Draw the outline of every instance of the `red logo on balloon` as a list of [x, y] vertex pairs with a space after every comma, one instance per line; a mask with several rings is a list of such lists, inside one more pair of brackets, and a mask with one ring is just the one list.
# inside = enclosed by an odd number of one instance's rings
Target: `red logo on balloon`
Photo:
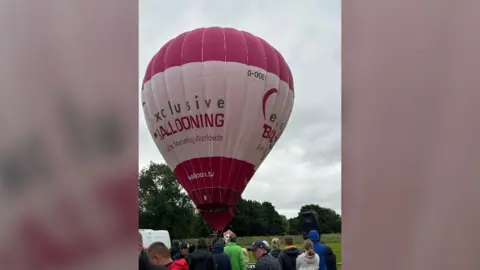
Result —
[[270, 96], [278, 92], [278, 90], [274, 88], [272, 88], [266, 92], [263, 97], [262, 108], [263, 112], [264, 120], [266, 120], [266, 104]]
[[[273, 125], [277, 119], [277, 117], [275, 114], [271, 114], [269, 120], [270, 123], [271, 121], [271, 124], [264, 123], [263, 129], [264, 129], [262, 136], [263, 138], [268, 139], [272, 144], [278, 137], [277, 135], [276, 137], [277, 131], [273, 129]], [[277, 93], [279, 91], [275, 88], [271, 88], [265, 93], [263, 97], [262, 108], [263, 112], [264, 120], [267, 120], [266, 113], [266, 104], [270, 96]]]

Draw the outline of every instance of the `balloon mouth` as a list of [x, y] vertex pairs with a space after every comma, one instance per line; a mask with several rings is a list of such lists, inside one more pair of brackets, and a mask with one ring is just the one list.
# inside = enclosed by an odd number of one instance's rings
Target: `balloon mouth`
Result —
[[214, 205], [201, 205], [203, 206], [199, 207], [199, 211], [202, 213], [211, 213], [218, 214], [224, 212], [229, 212], [234, 208], [230, 206]]
[[228, 224], [234, 216], [234, 207], [230, 206], [209, 204], [211, 205], [203, 205], [199, 207], [199, 211], [204, 218], [213, 229], [218, 231], [222, 231]]

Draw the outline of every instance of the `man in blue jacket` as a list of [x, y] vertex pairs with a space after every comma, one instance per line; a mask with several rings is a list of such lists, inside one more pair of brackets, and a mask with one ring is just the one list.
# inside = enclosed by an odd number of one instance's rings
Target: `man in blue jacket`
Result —
[[315, 230], [311, 230], [308, 234], [308, 239], [312, 241], [314, 246], [315, 253], [317, 253], [320, 258], [319, 270], [327, 270], [325, 260], [325, 256], [328, 252], [328, 248], [322, 243], [320, 243], [320, 237], [319, 233]]

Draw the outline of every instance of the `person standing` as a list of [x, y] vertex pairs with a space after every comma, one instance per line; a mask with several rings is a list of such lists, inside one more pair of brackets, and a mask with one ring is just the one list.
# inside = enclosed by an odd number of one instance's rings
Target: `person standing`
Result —
[[164, 243], [160, 242], [155, 242], [149, 246], [147, 251], [149, 259], [151, 266], [148, 270], [188, 270], [188, 266], [187, 262], [183, 259], [181, 259], [174, 261], [171, 256], [170, 250], [166, 247]]
[[286, 236], [284, 242], [285, 240], [285, 246], [278, 256], [278, 260], [282, 269], [283, 270], [295, 270], [296, 268], [296, 260], [300, 253], [300, 252], [297, 247], [293, 245], [293, 238], [290, 236]]
[[185, 259], [188, 263], [189, 257], [188, 258], [189, 253], [189, 246], [187, 242], [180, 242], [178, 248], [178, 250], [172, 258], [174, 260]]
[[325, 256], [325, 262], [327, 270], [335, 270], [339, 269], [337, 267], [336, 256], [332, 249], [332, 248], [327, 245], [326, 246], [327, 250], [327, 254]]
[[216, 267], [216, 270], [232, 270], [231, 265], [231, 263], [229, 257], [224, 251], [224, 246], [222, 243], [218, 242], [214, 244], [213, 249], [214, 259]]
[[271, 247], [272, 245], [271, 251], [269, 252], [271, 256], [275, 257], [273, 258], [278, 258], [279, 254], [281, 251], [280, 246], [280, 242], [278, 238], [273, 238], [271, 242]]
[[227, 246], [225, 246], [224, 251], [228, 256], [230, 260], [232, 270], [246, 270], [246, 265], [242, 250], [242, 248], [236, 243], [237, 239], [237, 235], [233, 233], [229, 235], [229, 238]]
[[256, 259], [255, 270], [280, 270], [282, 269], [277, 259], [276, 259], [267, 252], [267, 248], [269, 248], [265, 245], [264, 241], [255, 241], [249, 249], [250, 250], [251, 250], [254, 255]]
[[313, 243], [311, 240], [305, 240], [304, 245], [304, 252], [297, 257], [296, 262], [296, 269], [299, 270], [317, 270], [319, 269], [320, 261], [320, 257], [316, 254], [314, 250]]
[[215, 269], [215, 265], [213, 255], [212, 253], [208, 251], [208, 246], [205, 240], [206, 239], [199, 239], [197, 242], [197, 247], [195, 251], [189, 256], [189, 270], [210, 270]]
[[196, 247], [195, 245], [190, 243], [191, 242], [187, 242], [189, 247], [188, 248], [188, 254], [191, 254], [195, 251]]
[[171, 254], [171, 258], [175, 260], [180, 254], [180, 241], [178, 240], [173, 240], [171, 244], [170, 252]]
[[315, 230], [311, 230], [308, 235], [308, 239], [312, 241], [314, 250], [316, 254], [320, 257], [319, 270], [327, 270], [325, 260], [325, 256], [327, 255], [328, 251], [327, 247], [322, 243], [320, 241], [320, 237], [319, 233]]
[[264, 245], [265, 243], [267, 253], [270, 253], [271, 251], [271, 249], [267, 240], [263, 240]]

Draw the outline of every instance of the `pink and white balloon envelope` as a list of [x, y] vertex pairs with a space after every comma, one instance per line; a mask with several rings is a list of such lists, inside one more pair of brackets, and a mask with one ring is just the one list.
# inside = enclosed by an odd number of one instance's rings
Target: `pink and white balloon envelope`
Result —
[[247, 32], [230, 28], [211, 27], [197, 29], [183, 33], [167, 42], [153, 57], [148, 65], [142, 87], [141, 100], [148, 128], [163, 158], [173, 171], [178, 180], [209, 225], [216, 230], [223, 230], [233, 217], [235, 207], [248, 183], [284, 131], [293, 109], [294, 97], [294, 88], [291, 70], [280, 53], [264, 40]]

